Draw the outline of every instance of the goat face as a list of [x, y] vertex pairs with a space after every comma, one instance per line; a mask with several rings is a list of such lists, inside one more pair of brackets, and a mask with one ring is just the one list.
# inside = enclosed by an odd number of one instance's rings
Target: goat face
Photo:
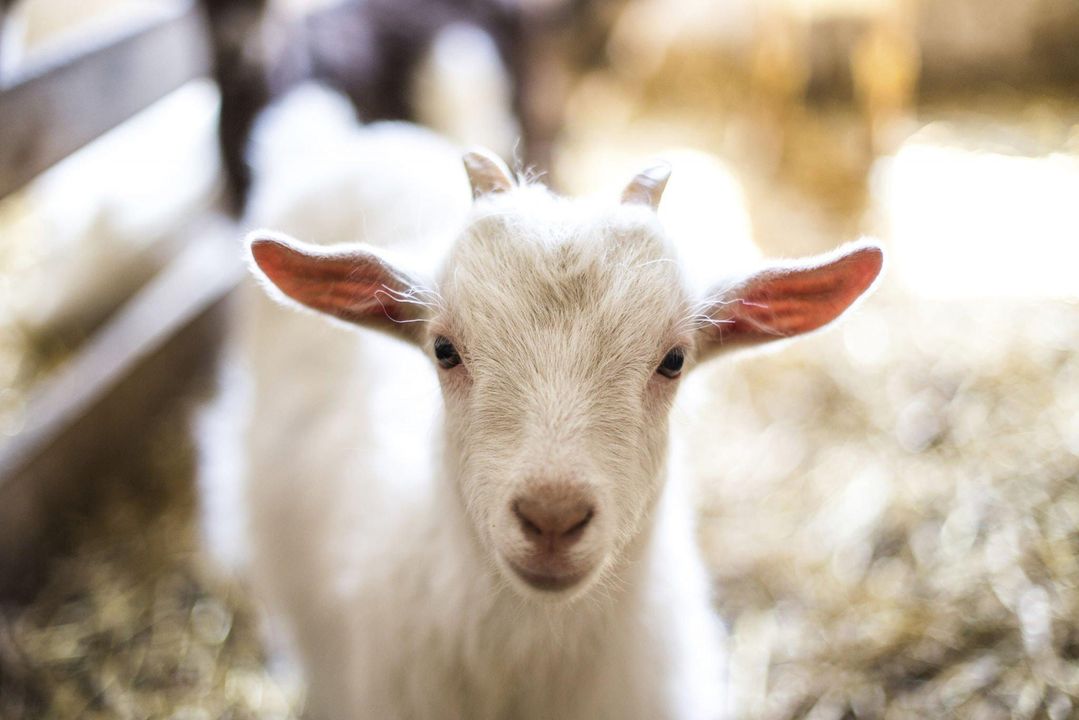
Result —
[[439, 308], [428, 325], [428, 346], [440, 370], [451, 446], [457, 454], [459, 489], [478, 535], [505, 576], [521, 590], [574, 595], [596, 579], [640, 529], [658, 495], [667, 437], [667, 416], [685, 358], [693, 349], [690, 300], [653, 214], [642, 208], [585, 209], [531, 188], [477, 207], [477, 216], [462, 235], [442, 271]]
[[880, 249], [865, 243], [799, 264], [776, 264], [736, 281], [719, 284], [704, 298], [690, 297], [654, 211], [668, 174], [663, 167], [649, 169], [629, 183], [620, 205], [602, 207], [558, 199], [539, 186], [517, 188], [500, 161], [472, 152], [465, 159], [476, 200], [472, 217], [445, 262], [436, 286], [421, 284], [368, 246], [319, 248], [266, 232], [253, 233], [248, 242], [257, 273], [274, 285], [274, 294], [344, 320], [389, 332], [420, 346], [436, 364], [444, 395], [451, 472], [474, 533], [500, 577], [526, 596], [565, 600], [581, 595], [603, 578], [614, 580], [630, 545], [646, 529], [662, 487], [669, 410], [681, 373], [722, 349], [754, 344], [815, 330], [838, 316], [873, 283], [883, 263]]

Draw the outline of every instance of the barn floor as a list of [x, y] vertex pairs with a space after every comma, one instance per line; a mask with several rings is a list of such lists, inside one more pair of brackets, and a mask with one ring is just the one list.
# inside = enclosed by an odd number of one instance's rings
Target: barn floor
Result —
[[[701, 482], [702, 540], [716, 575], [717, 604], [730, 629], [733, 684], [742, 718], [1067, 718], [1079, 714], [1079, 304], [1050, 295], [947, 299], [903, 285], [898, 272], [843, 326], [782, 350], [715, 367], [691, 386], [704, 397], [677, 419], [692, 427]], [[192, 461], [182, 438], [186, 408], [179, 408], [154, 429], [157, 449], [138, 481], [114, 477], [99, 505], [72, 515], [72, 548], [54, 562], [48, 582], [29, 606], [3, 608], [0, 618], [0, 717], [291, 718], [301, 693], [270, 678], [259, 644], [254, 612], [243, 594], [212, 576], [199, 556], [193, 523]], [[874, 191], [868, 179], [873, 158], [843, 144], [855, 119], [822, 115], [808, 138], [793, 138], [783, 159], [737, 156], [730, 131], [710, 146], [731, 158], [748, 194], [750, 216], [763, 245], [772, 252], [821, 250], [876, 226]], [[1041, 113], [1001, 106], [1000, 115], [1057, 152], [1076, 154], [1073, 112], [1046, 100]], [[951, 117], [949, 107], [935, 107], [920, 119]]]
[[[928, 303], [884, 293], [842, 328], [779, 353], [721, 369], [711, 378], [710, 407], [699, 420], [697, 444], [721, 438], [701, 467], [706, 492], [703, 542], [715, 569], [719, 608], [732, 627], [733, 680], [745, 718], [1074, 717], [1079, 688], [1079, 307], [1070, 304], [985, 302]], [[889, 332], [873, 336], [882, 323]]]
[[254, 610], [241, 591], [210, 569], [201, 554], [195, 525], [194, 456], [185, 438], [190, 406], [184, 405], [157, 419], [148, 431], [152, 438], [148, 457], [136, 460], [120, 474], [86, 479], [102, 489], [91, 506], [72, 509], [64, 524], [68, 529], [67, 550], [53, 560], [45, 583], [28, 605], [0, 606], [0, 718], [172, 718], [176, 720], [292, 718], [300, 700], [299, 688], [280, 681], [268, 672]]

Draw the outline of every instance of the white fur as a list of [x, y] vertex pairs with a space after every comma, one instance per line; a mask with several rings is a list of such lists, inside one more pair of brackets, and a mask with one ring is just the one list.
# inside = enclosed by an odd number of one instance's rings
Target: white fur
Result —
[[[265, 175], [256, 190], [257, 221], [321, 244], [362, 239], [389, 255], [408, 249], [446, 260], [435, 274], [411, 264], [414, 276], [438, 281], [421, 351], [372, 332], [352, 332], [274, 303], [255, 287], [246, 288], [234, 362], [251, 376], [250, 403], [239, 431], [245, 519], [216, 507], [207, 523], [232, 522], [247, 528], [250, 580], [290, 633], [310, 684], [308, 709], [315, 718], [702, 718], [724, 716], [725, 680], [721, 630], [711, 608], [708, 579], [694, 539], [692, 509], [682, 476], [667, 477], [667, 417], [676, 384], [653, 371], [672, 344], [692, 345], [690, 316], [694, 305], [654, 213], [644, 207], [597, 206], [555, 198], [542, 188], [527, 187], [470, 204], [458, 152], [424, 130], [394, 124], [357, 130], [308, 170], [302, 193], [296, 176]], [[511, 498], [535, 476], [570, 472], [596, 494], [599, 509], [577, 555], [593, 571], [579, 587], [553, 596], [528, 589], [503, 566], [521, 539], [507, 510]], [[430, 358], [433, 335], [451, 335], [465, 357], [466, 373], [438, 371]], [[207, 463], [228, 448], [208, 448]]]

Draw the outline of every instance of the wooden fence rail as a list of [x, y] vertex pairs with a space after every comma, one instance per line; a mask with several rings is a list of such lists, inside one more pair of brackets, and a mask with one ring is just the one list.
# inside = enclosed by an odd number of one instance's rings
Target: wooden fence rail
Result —
[[[138, 448], [148, 419], [191, 388], [190, 380], [210, 368], [220, 340], [227, 298], [242, 274], [233, 221], [209, 212], [206, 218], [193, 220], [182, 248], [151, 282], [133, 296], [69, 361], [29, 393], [24, 428], [0, 445], [0, 599], [31, 594], [56, 534], [56, 522], [68, 507], [88, 497], [88, 479]], [[197, 4], [179, 3], [162, 17], [132, 26], [30, 71], [0, 92], [0, 198], [17, 190], [43, 171], [187, 81], [210, 73], [211, 54], [205, 24]]]
[[75, 48], [43, 66], [33, 67], [0, 92], [0, 198], [15, 191], [49, 167], [186, 82], [209, 73], [211, 53], [203, 18], [197, 4], [179, 3], [159, 18], [138, 22], [86, 46]]

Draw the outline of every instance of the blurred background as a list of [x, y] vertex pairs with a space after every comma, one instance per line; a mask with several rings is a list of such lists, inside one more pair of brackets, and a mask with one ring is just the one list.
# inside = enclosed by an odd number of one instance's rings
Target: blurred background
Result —
[[880, 288], [844, 324], [773, 353], [718, 364], [687, 384], [675, 420], [693, 438], [704, 546], [715, 577], [716, 603], [730, 631], [732, 685], [739, 718], [1079, 717], [1079, 6], [1074, 0], [248, 0], [0, 0], [0, 529], [0, 717], [291, 718], [302, 713], [303, 687], [274, 668], [260, 642], [257, 613], [241, 588], [213, 573], [199, 548], [189, 417], [213, 389], [213, 363], [241, 272], [234, 260], [254, 176], [245, 159], [253, 124], [267, 104], [308, 79], [343, 91], [363, 120], [404, 119], [429, 125], [457, 142], [487, 144], [562, 192], [615, 194], [644, 158], [662, 155], [675, 165], [663, 219], [684, 242], [738, 244], [750, 236], [768, 257], [824, 251], [866, 233], [881, 238], [889, 258]]

